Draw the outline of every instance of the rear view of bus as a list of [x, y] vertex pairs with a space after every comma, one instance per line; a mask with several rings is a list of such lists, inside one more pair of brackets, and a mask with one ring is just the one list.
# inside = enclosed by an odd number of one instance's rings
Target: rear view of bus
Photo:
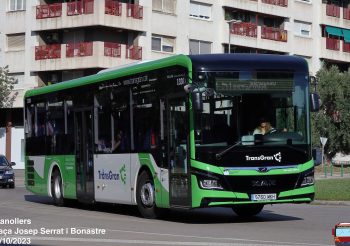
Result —
[[[314, 197], [314, 164], [311, 156], [310, 129], [309, 83], [308, 69], [304, 59], [288, 56], [253, 55], [219, 56], [204, 56], [192, 56], [193, 72], [193, 84], [191, 88], [193, 104], [198, 108], [194, 110], [193, 135], [193, 143], [191, 156], [192, 182], [192, 207], [221, 206], [232, 206], [234, 211], [239, 215], [247, 216], [254, 215], [260, 212], [265, 204], [282, 203], [307, 203], [312, 201]], [[270, 129], [262, 133], [255, 130], [265, 124], [271, 125]]]

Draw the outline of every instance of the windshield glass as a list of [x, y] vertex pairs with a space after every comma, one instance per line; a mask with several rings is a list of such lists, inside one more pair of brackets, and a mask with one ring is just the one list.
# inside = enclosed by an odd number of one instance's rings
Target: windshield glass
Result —
[[290, 145], [305, 145], [310, 142], [307, 124], [308, 90], [306, 80], [307, 76], [286, 71], [235, 71], [233, 72], [208, 72], [195, 74], [195, 86], [198, 90], [203, 91], [203, 111], [196, 113], [195, 124], [196, 153], [201, 154], [206, 148], [215, 149], [218, 154], [233, 145], [238, 148], [246, 146]]
[[8, 166], [8, 164], [7, 160], [4, 156], [0, 156], [0, 166]]

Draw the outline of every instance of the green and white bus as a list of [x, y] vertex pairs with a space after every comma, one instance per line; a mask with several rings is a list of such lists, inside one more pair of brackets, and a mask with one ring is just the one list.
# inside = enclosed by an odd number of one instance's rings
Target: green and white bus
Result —
[[[307, 64], [302, 58], [290, 56], [247, 54], [213, 54], [209, 55], [178, 55], [159, 60], [146, 62], [113, 69], [107, 69], [93, 75], [28, 91], [25, 95], [25, 184], [27, 189], [35, 194], [53, 197], [54, 202], [58, 205], [63, 205], [67, 199], [74, 199], [84, 203], [102, 202], [137, 205], [141, 214], [148, 218], [155, 218], [161, 208], [176, 208], [231, 207], [238, 215], [249, 216], [258, 214], [265, 204], [288, 203], [310, 203], [314, 197], [314, 165], [311, 152], [310, 109], [317, 104], [317, 100], [310, 100], [309, 87], [309, 74]], [[261, 117], [268, 118], [275, 131], [264, 134], [252, 135]]]

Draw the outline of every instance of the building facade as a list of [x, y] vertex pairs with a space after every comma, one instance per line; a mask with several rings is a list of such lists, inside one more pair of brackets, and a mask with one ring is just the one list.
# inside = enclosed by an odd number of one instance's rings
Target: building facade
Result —
[[15, 90], [18, 94], [12, 109], [0, 109], [0, 153], [5, 153], [10, 160], [18, 163], [17, 168], [23, 168], [23, 96], [26, 90], [96, 73], [102, 69], [123, 65], [140, 61], [157, 59], [177, 54], [234, 53], [270, 53], [296, 55], [305, 58], [309, 65], [310, 73], [314, 75], [322, 65], [336, 64], [343, 70], [348, 70], [350, 63], [350, 9], [347, 1], [315, 0], [137, 0], [65, 0], [0, 0], [0, 66], [9, 66], [10, 75], [18, 79]]

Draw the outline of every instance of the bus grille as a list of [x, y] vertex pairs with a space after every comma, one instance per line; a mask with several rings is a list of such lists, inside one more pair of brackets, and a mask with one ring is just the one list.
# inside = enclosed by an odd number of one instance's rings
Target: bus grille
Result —
[[225, 177], [227, 184], [231, 190], [235, 192], [254, 193], [278, 192], [295, 189], [299, 178], [299, 174], [290, 174], [288, 175], [279, 175], [257, 176], [235, 176]]

